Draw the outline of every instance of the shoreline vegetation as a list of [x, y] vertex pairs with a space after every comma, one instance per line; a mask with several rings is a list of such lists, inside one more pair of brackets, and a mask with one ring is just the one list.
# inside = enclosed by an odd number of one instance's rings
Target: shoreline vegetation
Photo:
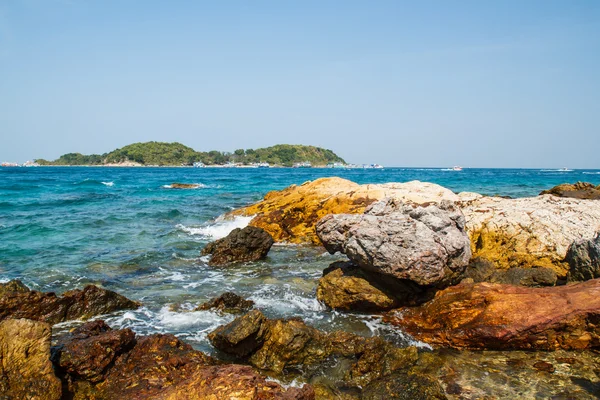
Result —
[[332, 151], [314, 146], [281, 144], [265, 148], [253, 149], [238, 149], [233, 152], [224, 152], [218, 151], [200, 152], [180, 143], [152, 142], [132, 144], [101, 155], [96, 154], [88, 155], [77, 153], [64, 154], [54, 161], [36, 158], [35, 162], [40, 166], [95, 166], [118, 167], [157, 167], [161, 166], [180, 167], [204, 166], [209, 167], [243, 167], [278, 166], [282, 167], [305, 166], [320, 166], [324, 167], [330, 164], [346, 164], [344, 160]]

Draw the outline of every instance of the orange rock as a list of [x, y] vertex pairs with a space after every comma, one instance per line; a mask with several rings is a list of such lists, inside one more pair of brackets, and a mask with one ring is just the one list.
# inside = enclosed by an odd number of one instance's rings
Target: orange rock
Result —
[[433, 345], [457, 348], [484, 349], [536, 349], [545, 350], [568, 349], [588, 349], [600, 347], [600, 278], [574, 285], [540, 288], [532, 288], [517, 286], [484, 283], [476, 284], [461, 284], [438, 292], [433, 300], [419, 307], [398, 309], [386, 315], [386, 321], [398, 326], [416, 338]]

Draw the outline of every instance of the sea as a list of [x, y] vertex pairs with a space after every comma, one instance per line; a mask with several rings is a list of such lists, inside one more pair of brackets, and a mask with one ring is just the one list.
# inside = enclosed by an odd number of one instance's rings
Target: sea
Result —
[[[321, 247], [280, 244], [274, 245], [265, 261], [222, 267], [210, 267], [200, 253], [207, 243], [227, 235], [233, 228], [245, 226], [249, 221], [248, 216], [226, 221], [222, 216], [229, 211], [260, 200], [268, 192], [322, 177], [337, 176], [361, 183], [405, 182], [415, 180], [437, 183], [456, 192], [466, 191], [514, 197], [533, 196], [560, 183], [583, 181], [600, 184], [600, 170], [514, 169], [464, 169], [458, 172], [448, 168], [323, 169], [315, 168], [192, 168], [24, 167], [18, 168], [0, 168], [0, 283], [17, 278], [33, 289], [60, 293], [94, 283], [143, 303], [141, 309], [102, 316], [113, 328], [129, 327], [139, 334], [172, 333], [204, 352], [214, 353], [206, 335], [218, 326], [233, 320], [234, 316], [208, 311], [194, 311], [198, 305], [229, 290], [252, 300], [269, 318], [300, 317], [313, 326], [327, 331], [343, 329], [367, 336], [380, 335], [396, 342], [427, 347], [388, 327], [375, 315], [331, 312], [316, 300], [316, 287], [323, 270], [331, 263], [344, 258], [341, 254], [330, 255]], [[173, 189], [171, 183], [193, 183], [199, 186], [195, 189]], [[58, 331], [68, 329], [80, 322], [70, 322], [55, 327]]]

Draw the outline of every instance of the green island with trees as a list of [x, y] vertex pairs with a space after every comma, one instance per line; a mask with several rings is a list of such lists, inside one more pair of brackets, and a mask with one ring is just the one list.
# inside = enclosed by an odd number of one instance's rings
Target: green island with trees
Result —
[[40, 165], [69, 166], [91, 166], [114, 165], [132, 163], [144, 166], [190, 166], [196, 163], [202, 163], [206, 165], [224, 165], [230, 163], [245, 165], [260, 163], [290, 167], [297, 163], [308, 162], [315, 166], [323, 166], [329, 163], [346, 163], [343, 159], [336, 155], [333, 151], [313, 146], [281, 144], [265, 148], [253, 149], [239, 149], [232, 152], [211, 151], [207, 152], [199, 152], [180, 143], [151, 142], [135, 143], [101, 155], [96, 154], [88, 155], [77, 153], [71, 153], [65, 154], [53, 161], [41, 159], [34, 160]]

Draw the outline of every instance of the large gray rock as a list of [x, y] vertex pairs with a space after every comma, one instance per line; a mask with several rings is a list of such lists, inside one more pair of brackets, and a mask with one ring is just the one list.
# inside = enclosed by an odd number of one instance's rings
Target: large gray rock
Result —
[[595, 237], [592, 239], [582, 239], [574, 241], [568, 250], [565, 258], [569, 265], [568, 281], [583, 281], [600, 277], [600, 232], [597, 232]]
[[316, 226], [317, 234], [330, 253], [341, 252], [346, 254], [350, 260], [362, 268], [402, 280], [407, 280], [423, 286], [443, 287], [459, 279], [471, 257], [470, 241], [465, 229], [465, 219], [461, 211], [452, 202], [444, 201], [437, 205], [432, 204], [426, 205], [407, 204], [394, 199], [374, 203], [366, 210], [364, 215], [351, 215], [345, 214], [329, 215], [320, 220]]

